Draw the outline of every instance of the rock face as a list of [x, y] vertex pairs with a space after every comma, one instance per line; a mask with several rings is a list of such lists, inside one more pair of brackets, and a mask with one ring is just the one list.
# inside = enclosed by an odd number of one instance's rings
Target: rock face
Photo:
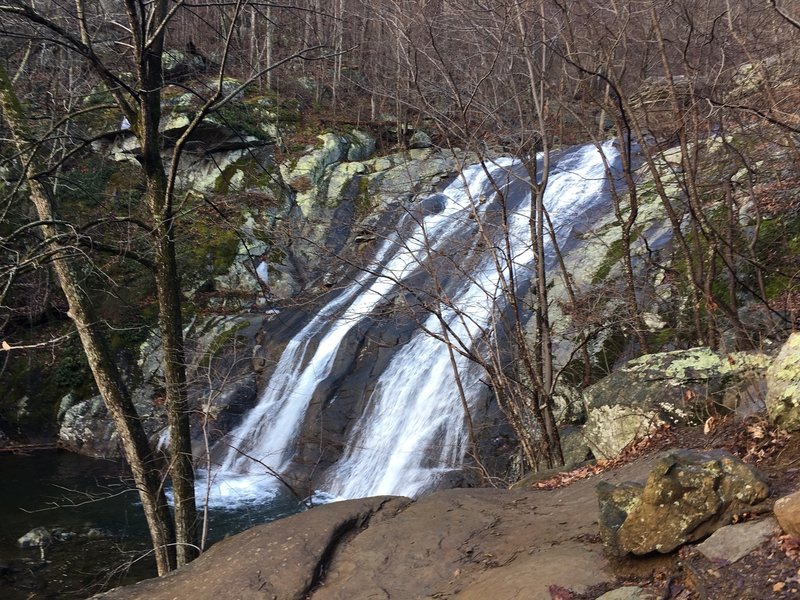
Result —
[[58, 437], [60, 446], [67, 450], [88, 456], [97, 457], [116, 457], [120, 456], [117, 440], [117, 435], [101, 397], [96, 396], [87, 400], [79, 402], [65, 411], [62, 417]]
[[794, 431], [800, 429], [800, 333], [793, 333], [785, 343], [779, 354], [767, 371], [767, 395], [765, 400], [769, 417], [775, 424], [786, 429]]
[[722, 356], [707, 348], [690, 349], [647, 355], [629, 361], [621, 368], [586, 390], [587, 418], [583, 433], [596, 458], [612, 458], [634, 440], [647, 434], [662, 424], [698, 424], [710, 415], [737, 409], [750, 390], [763, 386], [764, 374], [769, 363], [769, 357], [759, 354], [736, 353]]
[[[211, 444], [237, 424], [243, 414], [255, 404], [257, 393], [257, 377], [252, 368], [252, 359], [256, 350], [255, 338], [259, 335], [263, 317], [255, 315], [233, 317], [214, 317], [192, 322], [186, 330], [189, 385], [193, 442], [198, 457], [205, 445], [205, 436]], [[59, 444], [62, 448], [81, 454], [94, 457], [116, 458], [121, 456], [116, 430], [99, 395], [79, 402], [63, 399], [58, 438]], [[163, 388], [160, 343], [155, 334], [140, 347], [139, 366], [144, 380], [131, 389], [132, 399], [148, 436], [155, 447], [162, 447], [165, 442], [166, 416], [163, 404], [160, 400]]]
[[604, 543], [617, 553], [642, 555], [654, 552], [667, 553], [685, 543], [699, 540], [730, 522], [734, 514], [767, 498], [769, 490], [763, 478], [756, 470], [725, 451], [698, 451], [676, 450], [659, 459], [644, 485], [630, 483], [617, 486], [598, 484], [598, 495], [600, 510], [600, 532]]
[[[568, 587], [573, 593], [583, 593], [591, 586], [612, 582], [615, 576], [599, 542], [593, 540], [597, 510], [592, 481], [585, 480], [559, 490], [454, 489], [438, 492], [414, 502], [404, 498], [371, 498], [330, 504], [244, 532], [218, 543], [196, 561], [171, 575], [105, 593], [104, 600], [171, 600], [175, 598], [218, 600], [222, 598], [332, 600], [439, 598], [470, 600], [521, 598], [528, 600], [552, 600], [550, 586]], [[616, 472], [599, 475], [610, 481], [643, 478], [653, 463], [647, 459]]]

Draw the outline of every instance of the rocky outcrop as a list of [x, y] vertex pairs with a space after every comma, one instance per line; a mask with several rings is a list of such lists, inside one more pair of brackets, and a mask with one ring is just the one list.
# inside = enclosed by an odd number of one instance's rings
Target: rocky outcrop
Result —
[[[233, 317], [213, 317], [194, 321], [186, 328], [189, 392], [193, 443], [199, 456], [207, 441], [212, 443], [236, 425], [244, 414], [254, 405], [257, 394], [257, 376], [252, 367], [263, 317], [255, 315]], [[58, 443], [62, 448], [92, 457], [115, 458], [121, 456], [116, 430], [101, 397], [97, 396], [79, 402], [71, 395], [63, 399], [59, 419]], [[142, 344], [139, 353], [139, 367], [142, 379], [131, 391], [133, 401], [146, 433], [155, 447], [165, 447], [167, 420], [162, 398], [163, 378], [159, 337], [155, 334]]]
[[642, 555], [654, 552], [667, 553], [686, 543], [702, 539], [721, 527], [730, 523], [733, 515], [750, 508], [768, 497], [769, 489], [763, 477], [756, 470], [725, 451], [702, 451], [678, 450], [668, 453], [657, 462], [649, 475], [645, 485], [630, 483], [619, 485], [599, 484], [598, 489], [600, 533], [604, 543], [616, 553]]
[[770, 420], [777, 425], [783, 428], [794, 431], [800, 429], [800, 333], [794, 333], [787, 340], [780, 352], [767, 371], [767, 385], [766, 406]]
[[58, 436], [58, 443], [62, 448], [76, 453], [94, 457], [116, 458], [120, 456], [116, 431], [100, 395], [77, 403], [64, 412], [60, 424]]
[[587, 417], [583, 433], [596, 458], [612, 458], [634, 440], [646, 435], [663, 424], [698, 424], [711, 415], [736, 410], [752, 410], [751, 404], [760, 400], [759, 390], [763, 389], [764, 375], [770, 360], [766, 355], [741, 353], [720, 355], [707, 348], [692, 349], [647, 355], [631, 360], [607, 377], [585, 391]]
[[[444, 598], [459, 600], [522, 598], [529, 600], [552, 600], [551, 589], [568, 589], [573, 593], [583, 593], [593, 586], [610, 584], [616, 577], [600, 543], [595, 540], [597, 508], [591, 479], [557, 490], [454, 489], [442, 491], [413, 502], [403, 498], [372, 498], [330, 504], [247, 531], [218, 543], [196, 561], [170, 575], [100, 595], [105, 600], [163, 600], [188, 597], [198, 600], [266, 598], [324, 600]], [[599, 476], [608, 481], [643, 478], [652, 463], [648, 459]]]

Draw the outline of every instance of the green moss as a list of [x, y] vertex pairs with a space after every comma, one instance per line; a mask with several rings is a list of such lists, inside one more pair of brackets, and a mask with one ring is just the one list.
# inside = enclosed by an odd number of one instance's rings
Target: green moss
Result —
[[231, 183], [234, 176], [240, 169], [239, 166], [239, 161], [237, 161], [225, 167], [217, 177], [214, 183], [214, 192], [218, 194], [226, 194], [232, 191], [231, 188]]
[[116, 165], [95, 157], [91, 157], [64, 173], [60, 179], [56, 194], [61, 205], [94, 208], [100, 204], [106, 197], [106, 185], [116, 169]]
[[797, 258], [800, 253], [800, 215], [790, 216], [786, 215], [779, 218], [771, 219], [762, 221], [757, 242], [757, 255], [765, 266], [766, 275], [765, 288], [768, 299], [775, 299], [787, 292], [797, 290], [798, 280], [796, 276], [797, 268], [796, 264]]
[[[55, 431], [56, 417], [61, 398], [73, 390], [79, 398], [86, 398], [98, 393], [79, 342], [76, 336], [63, 345], [30, 352], [14, 353], [1, 374], [0, 385], [4, 392], [0, 397], [0, 417], [16, 426], [25, 433], [36, 435]], [[45, 331], [30, 331], [34, 337], [17, 342], [23, 344], [27, 341], [35, 342], [41, 339], [62, 336], [70, 330], [63, 323], [56, 327], [44, 327]], [[23, 411], [19, 402], [27, 397]]]
[[225, 273], [236, 257], [239, 245], [239, 239], [234, 231], [229, 228], [218, 228], [201, 222], [195, 224], [194, 231], [196, 244], [190, 248], [190, 253], [196, 262], [199, 269], [205, 268], [211, 270], [216, 275]]
[[286, 253], [283, 249], [273, 245], [271, 245], [269, 249], [268, 256], [268, 261], [269, 265], [282, 264], [286, 258]]
[[249, 327], [247, 320], [236, 324], [230, 328], [223, 331], [213, 339], [209, 345], [208, 349], [200, 359], [199, 363], [202, 368], [208, 368], [215, 357], [224, 349], [235, 343], [240, 331]]
[[[274, 191], [279, 185], [279, 181], [275, 175], [275, 167], [272, 163], [264, 164], [247, 155], [225, 167], [217, 177], [214, 183], [214, 192], [218, 194], [227, 194], [250, 188]], [[241, 172], [242, 178], [236, 182], [236, 186], [232, 185], [237, 174]]]
[[121, 328], [116, 328], [110, 332], [110, 342], [111, 348], [114, 354], [134, 348], [139, 348], [149, 335], [149, 330], [145, 327], [123, 327]]
[[609, 246], [605, 256], [592, 278], [592, 283], [597, 284], [601, 283], [607, 279], [613, 267], [619, 263], [622, 259], [624, 254], [624, 246], [621, 239], [615, 239]]
[[673, 328], [666, 328], [656, 331], [648, 332], [647, 339], [649, 345], [652, 350], [657, 351], [674, 342], [678, 336], [678, 334]]
[[230, 102], [220, 109], [213, 115], [213, 119], [221, 122], [240, 134], [251, 136], [261, 139], [266, 139], [266, 134], [262, 127], [264, 118], [253, 104], [238, 102]]
[[359, 176], [358, 183], [358, 193], [355, 198], [354, 205], [355, 203], [355, 220], [358, 221], [366, 217], [372, 210], [372, 204], [370, 194], [369, 178], [365, 176]]
[[768, 300], [773, 300], [788, 292], [795, 290], [797, 287], [798, 282], [794, 278], [776, 274], [772, 274], [765, 282], [765, 291]]

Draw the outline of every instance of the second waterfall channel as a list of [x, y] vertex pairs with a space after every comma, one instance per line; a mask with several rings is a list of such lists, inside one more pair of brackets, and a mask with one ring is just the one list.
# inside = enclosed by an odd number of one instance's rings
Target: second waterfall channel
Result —
[[[480, 420], [493, 403], [479, 367], [459, 352], [451, 352], [442, 338], [464, 346], [493, 334], [494, 317], [504, 309], [499, 284], [513, 268], [517, 282], [531, 279], [534, 257], [530, 231], [531, 194], [523, 164], [513, 159], [499, 159], [468, 167], [440, 193], [417, 199], [412, 208], [399, 211], [396, 223], [377, 239], [372, 260], [301, 328], [287, 344], [257, 404], [212, 452], [216, 466], [200, 477], [199, 485], [210, 483], [209, 505], [235, 505], [267, 501], [281, 492], [282, 484], [275, 475], [291, 481], [299, 471], [323, 497], [353, 498], [377, 495], [414, 496], [457, 480], [468, 447], [464, 399], [474, 420]], [[578, 243], [576, 233], [610, 207], [608, 171], [617, 167], [618, 153], [609, 141], [600, 149], [590, 144], [554, 154], [544, 201], [560, 247], [567, 248]], [[379, 360], [369, 367], [369, 382], [354, 414], [339, 419], [339, 443], [315, 465], [298, 464], [297, 453], [304, 422], [313, 417], [319, 421], [326, 411], [343, 411], [344, 397], [353, 395], [342, 388], [373, 323], [391, 302], [407, 297], [415, 298], [414, 327], [395, 344], [383, 344]], [[551, 271], [556, 267], [549, 236], [544, 241]], [[495, 252], [487, 251], [487, 238], [495, 241]], [[462, 398], [453, 371], [458, 370]]]

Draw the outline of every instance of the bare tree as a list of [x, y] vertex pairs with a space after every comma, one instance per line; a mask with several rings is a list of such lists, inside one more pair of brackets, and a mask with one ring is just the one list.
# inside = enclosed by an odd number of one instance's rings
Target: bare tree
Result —
[[[297, 58], [307, 58], [312, 50], [302, 48], [259, 68], [232, 89], [225, 82], [238, 25], [247, 1], [210, 3], [205, 10], [214, 12], [222, 25], [217, 34], [220, 51], [216, 72], [210, 83], [191, 90], [197, 105], [190, 122], [171, 145], [162, 135], [162, 92], [170, 77], [179, 76], [164, 69], [167, 38], [181, 15], [192, 13], [183, 2], [172, 3], [167, 0], [145, 3], [125, 1], [118, 10], [106, 12], [103, 5], [94, 5], [78, 0], [70, 11], [57, 3], [30, 3], [18, 0], [0, 2], [3, 30], [43, 48], [61, 48], [70, 55], [70, 65], [77, 65], [90, 75], [93, 83], [102, 85], [126, 120], [139, 145], [136, 156], [145, 184], [144, 199], [148, 223], [143, 223], [152, 256], [147, 262], [153, 271], [158, 307], [158, 327], [161, 339], [170, 448], [168, 468], [173, 490], [175, 509], [174, 542], [159, 536], [158, 546], [176, 554], [174, 561], [168, 556], [159, 559], [159, 573], [183, 565], [196, 555], [196, 516], [193, 467], [188, 414], [180, 282], [176, 254], [178, 178], [182, 155], [195, 130], [210, 114], [223, 108], [249, 85], [265, 74]], [[17, 141], [33, 143], [32, 150], [20, 147], [32, 157], [36, 147], [51, 147], [46, 134], [28, 132]], [[27, 179], [34, 182], [46, 174], [57, 174], [58, 166], [41, 165]], [[80, 111], [57, 115], [58, 123], [70, 123]], [[124, 43], [114, 34], [115, 43], [109, 43], [109, 30], [125, 31]], [[78, 136], [74, 145], [80, 149], [86, 144]], [[69, 284], [69, 276], [61, 277], [62, 287]], [[11, 93], [14, 83], [7, 78], [7, 89]], [[131, 454], [130, 459], [142, 461], [144, 457]], [[7, 110], [14, 109], [13, 103], [7, 103]], [[19, 67], [24, 70], [26, 58]]]

